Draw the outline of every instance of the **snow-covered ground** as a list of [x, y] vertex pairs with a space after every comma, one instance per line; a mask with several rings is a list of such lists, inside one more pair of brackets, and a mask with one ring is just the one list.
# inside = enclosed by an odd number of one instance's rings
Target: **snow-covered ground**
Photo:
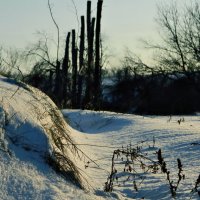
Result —
[[[172, 199], [166, 174], [161, 173], [160, 170], [156, 174], [149, 171], [141, 172], [141, 166], [137, 165], [134, 172], [129, 173], [123, 171], [124, 161], [115, 160], [115, 167], [120, 180], [114, 182], [113, 191], [109, 193], [104, 192], [105, 183], [111, 171], [111, 167], [113, 151], [119, 149], [126, 148], [131, 145], [131, 148], [142, 147], [140, 154], [157, 162], [157, 157], [156, 152], [161, 149], [167, 168], [170, 172], [170, 178], [174, 180], [173, 184], [177, 183], [178, 177], [177, 158], [181, 159], [183, 171], [185, 175], [185, 180], [181, 180], [177, 190], [176, 199], [199, 199], [197, 192], [191, 192], [200, 173], [200, 116], [175, 116], [171, 117], [157, 116], [141, 116], [107, 112], [99, 112], [75, 110], [63, 110], [62, 112], [66, 120], [69, 125], [65, 124], [66, 132], [74, 141], [80, 151], [78, 159], [69, 148], [68, 154], [76, 165], [84, 177], [86, 177], [90, 188], [90, 192], [85, 192], [60, 176], [46, 163], [44, 156], [53, 151], [52, 139], [48, 130], [53, 124], [52, 118], [47, 111], [48, 106], [55, 108], [54, 104], [44, 95], [38, 91], [27, 86], [5, 78], [0, 77], [0, 119], [1, 123], [0, 140], [0, 199], [5, 200], [66, 200], [121, 199]], [[137, 174], [134, 176], [136, 187], [133, 183], [133, 179], [122, 181], [126, 174]], [[142, 177], [140, 181], [138, 177]]]
[[[163, 156], [174, 183], [178, 180], [177, 175], [178, 171], [177, 162], [177, 158], [180, 158], [183, 166], [183, 172], [185, 175], [185, 180], [181, 181], [177, 190], [176, 199], [199, 199], [197, 192], [191, 194], [191, 190], [195, 187], [195, 183], [200, 173], [200, 118], [198, 115], [194, 116], [175, 116], [171, 117], [157, 116], [142, 116], [105, 112], [99, 112], [72, 110], [64, 110], [63, 113], [67, 118], [72, 127], [80, 132], [74, 132], [74, 137], [79, 145], [84, 151], [95, 163], [90, 162], [86, 170], [88, 174], [94, 182], [93, 185], [96, 190], [96, 194], [102, 196], [106, 194], [101, 193], [109, 173], [111, 170], [111, 162], [113, 151], [123, 146], [125, 147], [130, 144], [134, 145], [138, 143], [138, 145], [143, 141], [142, 145], [145, 153], [148, 153], [147, 157], [157, 160], [156, 153], [160, 147], [163, 153]], [[115, 198], [122, 199], [172, 199], [166, 174], [160, 172], [156, 174], [150, 173], [143, 174], [145, 177], [143, 181], [138, 181], [138, 191], [136, 192], [132, 184], [116, 184], [113, 191], [110, 195]], [[155, 145], [153, 148], [153, 137], [155, 141]], [[179, 123], [180, 118], [183, 122]], [[86, 166], [88, 160], [86, 160]]]

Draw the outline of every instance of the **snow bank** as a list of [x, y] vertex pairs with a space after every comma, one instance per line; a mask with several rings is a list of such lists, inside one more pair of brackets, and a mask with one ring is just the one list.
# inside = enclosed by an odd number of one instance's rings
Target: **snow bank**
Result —
[[[48, 97], [38, 90], [26, 85], [4, 77], [0, 77], [0, 161], [0, 174], [1, 178], [0, 183], [0, 193], [1, 199], [64, 199], [67, 195], [71, 199], [75, 198], [71, 191], [77, 191], [76, 187], [68, 183], [54, 172], [55, 169], [63, 175], [75, 183], [79, 183], [79, 187], [86, 188], [87, 184], [78, 169], [78, 163], [74, 163], [73, 161], [78, 153], [73, 141], [67, 125], [62, 117], [62, 115], [52, 101]], [[69, 190], [71, 190], [68, 195], [65, 193]], [[85, 199], [86, 194], [84, 197], [80, 197], [80, 199]], [[69, 187], [64, 187], [67, 183]], [[81, 191], [74, 193], [82, 193]], [[76, 194], [78, 197], [80, 194]]]

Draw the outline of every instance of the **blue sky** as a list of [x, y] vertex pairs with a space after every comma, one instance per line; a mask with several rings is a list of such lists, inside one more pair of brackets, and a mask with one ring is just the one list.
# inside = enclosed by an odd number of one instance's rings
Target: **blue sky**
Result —
[[[116, 58], [122, 57], [126, 47], [143, 57], [147, 57], [149, 55], [144, 50], [142, 45], [139, 39], [156, 39], [158, 36], [155, 20], [157, 9], [156, 5], [162, 2], [169, 2], [169, 0], [104, 0], [102, 22], [102, 29], [103, 37], [105, 41], [105, 45], [109, 47], [109, 54], [113, 55], [113, 60], [117, 60]], [[56, 37], [56, 31], [51, 19], [50, 16], [47, 5], [47, 0], [0, 0], [0, 23], [1, 27], [0, 38], [0, 44], [6, 46], [20, 48], [22, 49], [29, 44], [37, 41], [36, 31], [45, 31], [51, 38]], [[61, 36], [63, 39], [67, 32], [74, 28], [78, 29], [78, 25], [75, 12], [75, 9], [71, 0], [51, 0], [54, 16], [60, 28]], [[85, 15], [86, 11], [86, 6], [87, 0], [74, 0], [78, 12], [78, 16]], [[94, 17], [97, 0], [92, 0], [93, 12]], [[191, 0], [176, 0], [179, 3], [188, 2]], [[111, 61], [115, 64], [117, 62]]]

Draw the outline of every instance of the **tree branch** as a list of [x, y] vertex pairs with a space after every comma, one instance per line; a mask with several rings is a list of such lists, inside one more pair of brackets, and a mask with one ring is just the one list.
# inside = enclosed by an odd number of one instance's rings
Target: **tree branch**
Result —
[[48, 6], [51, 17], [52, 20], [57, 30], [57, 62], [58, 60], [59, 53], [60, 39], [60, 34], [59, 27], [54, 18], [51, 5], [50, 4], [50, 0], [48, 0]]

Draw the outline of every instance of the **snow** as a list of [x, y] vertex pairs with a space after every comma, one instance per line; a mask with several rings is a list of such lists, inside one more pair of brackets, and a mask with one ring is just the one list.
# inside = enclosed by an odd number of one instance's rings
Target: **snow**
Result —
[[[86, 170], [87, 172], [94, 182], [94, 184], [98, 195], [105, 195], [99, 191], [102, 191], [108, 175], [111, 169], [111, 160], [113, 151], [130, 144], [137, 144], [144, 140], [144, 151], [148, 152], [148, 156], [157, 160], [157, 156], [155, 156], [155, 152], [160, 148], [162, 148], [163, 156], [175, 182], [177, 179], [177, 158], [181, 159], [183, 166], [183, 171], [186, 178], [180, 184], [177, 190], [177, 199], [199, 199], [198, 193], [191, 193], [200, 172], [200, 156], [199, 152], [200, 148], [199, 143], [200, 145], [200, 116], [143, 116], [106, 112], [99, 112], [72, 110], [64, 110], [63, 114], [67, 117], [69, 122], [73, 128], [78, 130], [81, 132], [74, 132], [74, 136], [76, 141], [89, 156], [93, 160], [98, 164], [98, 168], [94, 163], [90, 163], [88, 168]], [[139, 187], [137, 192], [133, 189], [133, 184], [119, 187], [115, 186], [111, 195], [115, 195], [115, 198], [122, 199], [140, 199], [144, 197], [144, 199], [172, 199], [168, 182], [165, 175], [161, 173], [157, 174], [149, 173]], [[178, 121], [184, 118], [184, 120], [179, 125]], [[153, 147], [153, 138], [155, 138], [155, 147]]]
[[54, 147], [49, 136], [49, 130], [53, 124], [51, 116], [46, 110], [49, 107], [56, 108], [52, 101], [39, 91], [28, 86], [0, 76], [0, 178], [0, 199], [5, 200], [25, 199], [42, 200], [66, 200], [121, 199], [172, 199], [166, 175], [160, 172], [156, 174], [148, 172], [143, 173], [139, 165], [137, 166], [138, 174], [145, 177], [142, 182], [136, 177], [138, 192], [134, 189], [132, 176], [126, 183], [119, 182], [129, 173], [123, 171], [125, 160], [116, 160], [116, 166], [118, 170], [119, 184], [115, 183], [113, 191], [109, 193], [104, 191], [104, 187], [111, 170], [111, 163], [113, 151], [130, 145], [134, 146], [142, 146], [142, 153], [153, 160], [157, 160], [156, 152], [161, 149], [172, 179], [177, 182], [177, 158], [181, 159], [186, 180], [182, 180], [177, 190], [177, 195], [176, 199], [199, 199], [197, 192], [191, 192], [199, 175], [200, 169], [200, 118], [199, 114], [192, 116], [140, 116], [136, 115], [107, 112], [97, 112], [85, 110], [72, 110], [68, 109], [62, 111], [64, 117], [67, 123], [65, 124], [66, 132], [73, 140], [79, 150], [79, 157], [74, 155], [70, 148], [68, 152], [70, 157], [87, 180], [90, 187], [90, 191], [86, 192], [71, 183], [58, 174], [49, 166], [45, 160], [45, 155], [51, 153]]
[[[47, 111], [47, 107], [54, 108], [55, 106], [50, 99], [39, 91], [28, 86], [22, 83], [18, 83], [11, 79], [0, 77], [0, 122], [1, 120], [0, 134], [0, 200], [32, 199], [36, 200], [45, 199], [47, 200], [52, 199], [90, 199], [89, 195], [84, 192], [74, 185], [69, 181], [67, 181], [55, 172], [47, 163], [44, 156], [51, 154], [53, 148], [51, 140], [52, 140], [49, 136], [48, 130], [53, 124], [53, 120]], [[73, 160], [73, 153], [69, 151], [68, 154]], [[66, 123], [66, 129], [68, 127]]]

